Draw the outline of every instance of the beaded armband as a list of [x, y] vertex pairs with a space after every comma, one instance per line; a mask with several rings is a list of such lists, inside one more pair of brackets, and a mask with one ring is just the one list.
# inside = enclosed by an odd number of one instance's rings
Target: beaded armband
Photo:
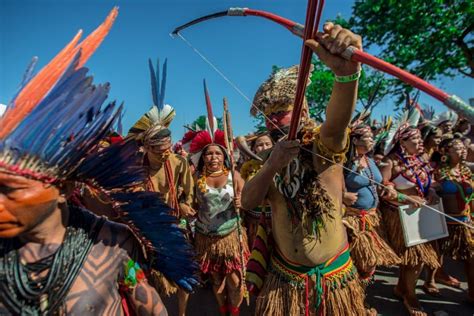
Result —
[[[308, 145], [314, 143], [317, 149], [317, 153], [323, 157], [328, 159], [334, 163], [344, 163], [346, 160], [346, 155], [349, 149], [350, 143], [349, 137], [350, 133], [350, 129], [348, 127], [346, 130], [347, 137], [345, 146], [343, 150], [339, 152], [335, 152], [324, 145], [320, 138], [320, 130], [321, 126], [317, 126], [317, 127], [310, 130], [305, 130], [302, 139], [302, 145]], [[323, 160], [323, 165], [328, 161]]]

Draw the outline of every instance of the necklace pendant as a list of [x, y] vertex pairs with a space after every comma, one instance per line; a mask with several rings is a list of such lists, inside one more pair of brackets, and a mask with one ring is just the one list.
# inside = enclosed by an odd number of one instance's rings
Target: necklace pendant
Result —
[[45, 312], [48, 308], [49, 307], [48, 296], [47, 294], [42, 294], [40, 297], [40, 310], [41, 312]]

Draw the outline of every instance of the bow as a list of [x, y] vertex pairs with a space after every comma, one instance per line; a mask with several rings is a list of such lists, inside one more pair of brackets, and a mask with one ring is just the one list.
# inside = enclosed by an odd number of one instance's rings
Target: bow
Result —
[[[367, 53], [350, 46], [341, 55], [343, 58], [368, 65], [378, 70], [391, 75], [420, 90], [440, 101], [449, 108], [459, 113], [468, 119], [474, 125], [474, 108], [455, 95], [451, 95], [418, 77], [389, 63]], [[269, 12], [244, 8], [230, 8], [228, 10], [204, 16], [189, 22], [176, 28], [171, 34], [176, 35], [186, 28], [201, 22], [215, 18], [226, 16], [258, 16], [272, 21], [286, 28], [293, 34], [306, 39], [305, 26], [290, 20]], [[310, 17], [310, 6], [313, 1], [309, 1], [308, 5], [307, 18], [305, 25], [308, 25], [308, 17]], [[318, 10], [322, 9], [322, 0]]]

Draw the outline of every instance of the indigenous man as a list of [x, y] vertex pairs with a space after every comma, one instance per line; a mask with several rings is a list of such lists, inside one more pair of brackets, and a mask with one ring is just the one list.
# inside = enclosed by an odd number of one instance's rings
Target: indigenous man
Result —
[[[269, 271], [257, 300], [256, 315], [306, 315], [318, 313], [328, 315], [362, 315], [366, 313], [364, 306], [364, 293], [349, 255], [347, 236], [342, 220], [342, 197], [344, 185], [343, 171], [339, 163], [343, 162], [348, 146], [348, 125], [355, 107], [360, 67], [359, 63], [347, 61], [338, 55], [351, 45], [361, 49], [361, 37], [337, 25], [326, 23], [322, 33], [317, 34], [318, 42], [311, 40], [305, 42], [335, 74], [335, 82], [326, 113], [326, 120], [320, 127], [305, 117], [299, 133], [299, 140], [293, 141], [280, 140], [275, 145], [268, 158], [256, 175], [245, 184], [242, 195], [242, 205], [244, 209], [252, 209], [261, 204], [264, 198], [268, 199], [272, 212], [272, 233], [275, 245], [271, 258]], [[253, 104], [267, 116], [267, 126], [275, 136], [288, 127], [292, 113], [298, 74], [297, 66], [286, 69], [281, 69], [264, 82], [257, 92]], [[300, 152], [301, 144], [305, 150]], [[256, 114], [255, 108], [251, 113]]]
[[[169, 208], [157, 199], [156, 194], [148, 192], [128, 192], [123, 189], [132, 188], [145, 177], [134, 141], [121, 142], [99, 151], [97, 145], [106, 135], [121, 114], [113, 102], [102, 108], [109, 90], [109, 84], [94, 86], [83, 65], [107, 34], [118, 12], [114, 8], [106, 21], [88, 37], [78, 44], [79, 35], [35, 76], [32, 76], [33, 64], [25, 75], [20, 90], [0, 120], [0, 315], [127, 315], [131, 313], [139, 315], [167, 315], [166, 311], [157, 292], [148, 282], [145, 274], [149, 268], [158, 270], [183, 286], [196, 281], [185, 271], [192, 262], [189, 244], [178, 248], [170, 246], [185, 241], [180, 229], [169, 221]], [[68, 199], [71, 189], [78, 184], [92, 186], [97, 190], [106, 193], [134, 230], [125, 225], [114, 223], [94, 215]], [[147, 250], [146, 259], [143, 250]], [[149, 223], [153, 224], [152, 232]]]
[[[187, 161], [183, 156], [173, 153], [172, 149], [171, 132], [168, 128], [175, 115], [175, 110], [169, 105], [164, 103], [165, 85], [160, 87], [159, 76], [157, 76], [151, 61], [149, 61], [150, 71], [152, 78], [152, 93], [154, 105], [151, 110], [142, 116], [129, 131], [129, 137], [134, 137], [142, 144], [145, 152], [144, 164], [148, 172], [148, 178], [145, 184], [145, 189], [155, 192], [159, 192], [163, 197], [165, 201], [174, 211], [173, 215], [181, 219], [182, 228], [186, 228], [186, 219], [196, 214], [192, 206], [194, 195], [194, 185], [192, 175]], [[184, 316], [189, 296], [185, 291], [167, 282], [165, 278], [159, 276], [154, 279], [158, 282], [160, 289], [164, 295], [168, 296], [177, 291], [178, 295], [179, 315]], [[165, 60], [163, 71], [163, 82], [166, 82], [167, 63]]]

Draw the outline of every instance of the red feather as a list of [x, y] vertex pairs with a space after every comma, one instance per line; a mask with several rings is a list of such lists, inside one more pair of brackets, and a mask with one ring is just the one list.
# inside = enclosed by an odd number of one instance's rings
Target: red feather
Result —
[[207, 131], [202, 131], [198, 132], [194, 138], [192, 140], [190, 147], [190, 153], [194, 154], [199, 152], [205, 148], [207, 146], [212, 144], [216, 144], [226, 148], [224, 139], [224, 132], [220, 130], [216, 130], [214, 140], [212, 140], [210, 133]]

